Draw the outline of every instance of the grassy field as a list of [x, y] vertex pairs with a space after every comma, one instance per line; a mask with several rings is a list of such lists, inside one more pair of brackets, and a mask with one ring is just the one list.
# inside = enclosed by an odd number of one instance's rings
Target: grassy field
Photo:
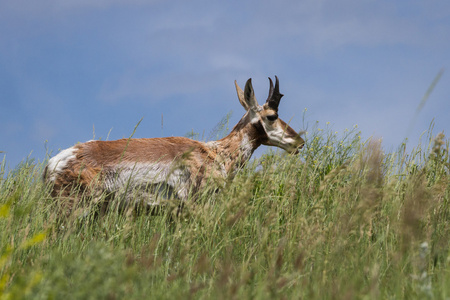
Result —
[[181, 218], [172, 218], [172, 210], [168, 209], [159, 215], [110, 212], [99, 218], [94, 218], [95, 206], [82, 218], [76, 213], [61, 221], [56, 213], [55, 204], [41, 178], [43, 164], [27, 161], [6, 174], [4, 160], [0, 172], [0, 299], [183, 299], [187, 298], [218, 299], [450, 299], [450, 179], [449, 143], [442, 134], [430, 135], [424, 143], [406, 153], [404, 144], [391, 153], [385, 153], [377, 140], [362, 141], [356, 128], [337, 135], [331, 128], [320, 129], [316, 126], [306, 136], [307, 144], [298, 157], [270, 151], [247, 165], [217, 195], [204, 194], [195, 205], [187, 205]]

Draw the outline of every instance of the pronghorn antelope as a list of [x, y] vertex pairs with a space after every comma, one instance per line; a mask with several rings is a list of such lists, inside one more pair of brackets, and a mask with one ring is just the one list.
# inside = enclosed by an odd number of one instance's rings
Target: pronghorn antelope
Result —
[[[182, 137], [123, 139], [112, 141], [88, 141], [64, 150], [49, 160], [44, 172], [45, 181], [52, 183], [52, 197], [66, 197], [73, 200], [78, 199], [82, 194], [97, 195], [104, 193], [120, 194], [127, 205], [131, 201], [142, 201], [150, 205], [158, 205], [161, 199], [176, 198], [183, 202], [188, 199], [189, 194], [194, 194], [206, 185], [209, 178], [225, 178], [250, 159], [253, 152], [261, 145], [276, 146], [296, 155], [305, 142], [300, 135], [278, 117], [278, 106], [283, 95], [279, 91], [279, 82], [276, 76], [275, 86], [269, 77], [270, 85], [268, 100], [261, 107], [257, 102], [250, 78], [246, 83], [244, 91], [235, 83], [239, 101], [246, 111], [244, 115], [228, 136], [216, 141], [202, 142]], [[75, 187], [79, 194], [73, 193]]]

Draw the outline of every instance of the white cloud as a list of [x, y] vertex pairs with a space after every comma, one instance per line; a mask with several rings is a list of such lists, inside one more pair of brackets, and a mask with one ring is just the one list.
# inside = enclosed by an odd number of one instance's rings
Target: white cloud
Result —
[[161, 0], [62, 0], [64, 1], [52, 0], [30, 1], [28, 0], [17, 0], [13, 1], [2, 1], [0, 4], [0, 9], [12, 13], [19, 15], [24, 15], [38, 17], [44, 17], [49, 14], [71, 11], [75, 9], [83, 9], [87, 11], [91, 9], [104, 9], [115, 6], [147, 6], [156, 4], [162, 2]]
[[48, 120], [37, 118], [34, 122], [32, 129], [31, 135], [34, 141], [38, 143], [41, 143], [46, 140], [50, 140], [51, 139], [57, 135], [59, 131], [55, 126], [51, 125], [49, 121]]
[[[443, 33], [435, 34], [433, 26], [429, 26], [431, 21], [429, 14], [419, 13], [413, 16], [402, 14], [403, 6], [397, 6], [389, 2], [373, 1], [328, 1], [303, 1], [289, 6], [285, 1], [271, 8], [265, 7], [260, 12], [263, 16], [255, 19], [260, 24], [255, 24], [254, 28], [262, 28], [262, 32], [270, 32], [276, 39], [278, 35], [294, 39], [295, 45], [299, 43], [309, 51], [331, 51], [336, 48], [347, 46], [373, 46], [399, 44], [414, 45], [423, 45], [430, 41], [439, 42], [438, 37]], [[450, 29], [441, 27], [445, 32], [450, 33]], [[420, 6], [416, 4], [405, 4], [413, 7]], [[449, 11], [450, 5], [447, 5], [446, 10]]]
[[[190, 95], [197, 95], [208, 90], [216, 88], [210, 84], [213, 82], [208, 78], [207, 74], [197, 74], [191, 75], [170, 73], [172, 74], [148, 74], [143, 76], [139, 76], [135, 74], [128, 73], [118, 77], [112, 77], [107, 79], [102, 86], [97, 96], [100, 101], [111, 103], [116, 103], [122, 101], [144, 101], [148, 103], [155, 104], [170, 97], [179, 96], [187, 97]], [[205, 101], [208, 99], [200, 99]]]
[[8, 121], [4, 121], [0, 124], [0, 128], [2, 128], [2, 131], [5, 136], [9, 139], [11, 139], [15, 137], [23, 134], [24, 126], [24, 124], [23, 124], [18, 121], [10, 120], [6, 120]]

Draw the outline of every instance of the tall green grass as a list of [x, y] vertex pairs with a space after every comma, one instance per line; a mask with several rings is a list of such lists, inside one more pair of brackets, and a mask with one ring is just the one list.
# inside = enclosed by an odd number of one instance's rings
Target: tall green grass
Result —
[[195, 204], [189, 202], [180, 218], [174, 218], [170, 208], [155, 216], [144, 214], [111, 211], [96, 219], [93, 212], [82, 217], [75, 213], [61, 223], [48, 189], [41, 180], [42, 164], [27, 160], [6, 174], [5, 161], [1, 164], [0, 189], [0, 299], [141, 299], [145, 298], [168, 299], [186, 298], [215, 299], [450, 299], [450, 272], [449, 143], [441, 133], [434, 137], [430, 132], [426, 142], [407, 152], [404, 144], [391, 153], [385, 153], [377, 140], [362, 141], [356, 128], [337, 135], [330, 127], [319, 129], [316, 125], [306, 136], [306, 145], [299, 156], [268, 152], [248, 164], [216, 194], [203, 193]]

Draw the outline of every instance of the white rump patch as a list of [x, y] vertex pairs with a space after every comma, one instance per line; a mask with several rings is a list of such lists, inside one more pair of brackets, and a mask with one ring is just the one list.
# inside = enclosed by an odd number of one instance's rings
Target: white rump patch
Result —
[[55, 156], [51, 158], [48, 162], [47, 167], [47, 171], [49, 175], [50, 173], [50, 178], [49, 176], [50, 181], [54, 181], [56, 180], [56, 176], [63, 171], [66, 167], [68, 162], [71, 160], [76, 158], [75, 154], [77, 150], [73, 147], [63, 150]]

